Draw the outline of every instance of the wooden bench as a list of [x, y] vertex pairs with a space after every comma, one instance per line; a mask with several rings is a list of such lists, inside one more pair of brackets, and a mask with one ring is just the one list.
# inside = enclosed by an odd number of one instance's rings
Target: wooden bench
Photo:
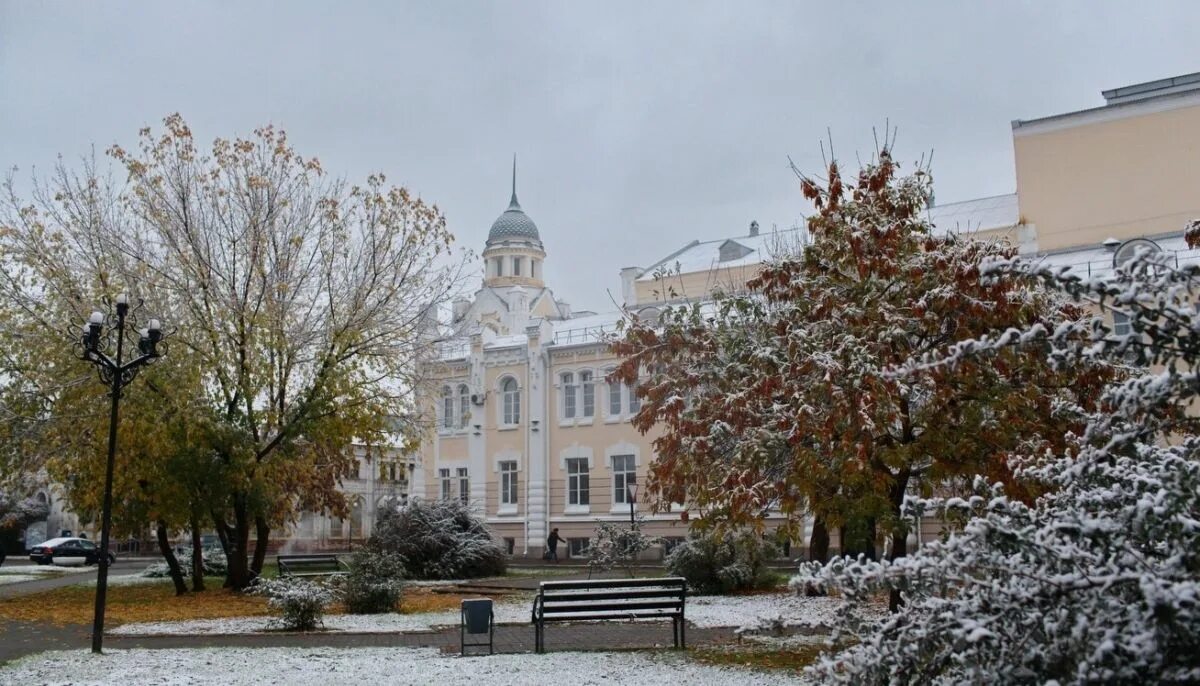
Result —
[[533, 604], [532, 621], [535, 626], [535, 649], [539, 654], [545, 651], [545, 623], [552, 622], [643, 619], [671, 619], [673, 623], [674, 648], [685, 648], [685, 607], [687, 588], [685, 579], [676, 577], [670, 578], [542, 582]]
[[309, 554], [307, 555], [277, 555], [277, 563], [280, 577], [309, 577], [330, 576], [344, 573], [346, 568], [336, 554]]

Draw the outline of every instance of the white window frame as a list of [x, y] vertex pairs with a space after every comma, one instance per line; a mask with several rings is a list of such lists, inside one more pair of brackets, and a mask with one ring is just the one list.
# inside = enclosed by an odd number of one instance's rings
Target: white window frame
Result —
[[514, 459], [506, 459], [498, 462], [500, 496], [498, 509], [501, 514], [510, 511], [514, 514], [519, 504], [519, 462]]
[[449, 468], [438, 468], [438, 476], [440, 483], [440, 498], [445, 501], [450, 499], [453, 494], [453, 490], [451, 484], [451, 472]]
[[578, 409], [578, 401], [576, 393], [575, 375], [575, 371], [567, 371], [559, 374], [560, 388], [559, 387], [560, 403], [560, 418], [564, 421], [570, 423], [575, 419]]
[[[629, 505], [627, 488], [630, 483], [638, 484], [637, 473], [636, 455], [629, 453], [609, 455], [608, 460], [612, 477], [613, 499], [613, 509], [623, 508], [627, 510]], [[617, 465], [618, 460], [628, 464], [622, 464], [622, 469], [618, 470]]]
[[578, 371], [580, 401], [578, 404], [580, 411], [580, 419], [586, 422], [590, 422], [594, 418], [595, 412], [595, 376], [593, 371], [588, 369]]
[[[623, 385], [618, 381], [605, 381], [605, 388], [606, 402], [605, 421], [609, 423], [619, 422], [624, 416], [624, 408]], [[605, 370], [605, 379], [615, 372], [615, 368], [609, 368]]]
[[518, 256], [512, 256], [512, 276], [522, 276], [523, 257]]
[[[521, 417], [521, 387], [515, 376], [505, 375], [498, 380], [497, 387], [499, 391], [500, 401], [497, 405], [497, 422], [501, 430], [513, 429], [520, 425]], [[505, 389], [509, 381], [513, 382], [511, 388]]]
[[566, 457], [566, 503], [565, 507], [567, 512], [590, 512], [590, 492], [591, 460], [584, 456]]
[[441, 415], [439, 425], [439, 431], [442, 433], [448, 433], [456, 429], [455, 414], [455, 400], [452, 387], [449, 385], [443, 385], [441, 395]]
[[469, 469], [466, 467], [460, 467], [456, 469], [455, 478], [458, 485], [458, 497], [461, 502], [469, 504], [470, 500], [470, 480]]
[[459, 415], [457, 424], [457, 428], [461, 431], [467, 430], [469, 421], [471, 416], [470, 403], [470, 392], [469, 387], [465, 384], [459, 384], [457, 388], [457, 402]]
[[[613, 491], [613, 497], [610, 508], [610, 512], [628, 515], [629, 505], [627, 500], [623, 497], [618, 502], [615, 491], [615, 481], [614, 458], [621, 456], [632, 456], [632, 467], [635, 483], [642, 484], [643, 481], [639, 473], [639, 468], [641, 464], [640, 449], [638, 445], [625, 441], [620, 442], [607, 446], [604, 452], [604, 459], [606, 466], [610, 471], [612, 478], [609, 484]], [[643, 499], [639, 489], [639, 500]]]

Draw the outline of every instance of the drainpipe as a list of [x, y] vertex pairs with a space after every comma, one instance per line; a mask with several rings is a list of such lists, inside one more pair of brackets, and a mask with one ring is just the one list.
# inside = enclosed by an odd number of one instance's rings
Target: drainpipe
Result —
[[527, 345], [526, 349], [527, 357], [525, 386], [526, 392], [525, 397], [527, 406], [524, 437], [524, 461], [526, 465], [525, 491], [523, 520], [524, 524], [524, 557], [528, 558], [529, 550], [530, 516], [530, 486], [531, 460], [529, 447], [531, 442], [531, 430], [533, 417], [530, 410], [532, 406], [531, 367], [535, 360]]

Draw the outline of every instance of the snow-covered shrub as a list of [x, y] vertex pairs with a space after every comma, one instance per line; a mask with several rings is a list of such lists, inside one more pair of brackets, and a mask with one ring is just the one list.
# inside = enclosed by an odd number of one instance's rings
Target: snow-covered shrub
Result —
[[587, 547], [589, 569], [594, 572], [606, 572], [617, 566], [624, 567], [631, 576], [640, 554], [654, 545], [657, 539], [647, 535], [641, 530], [641, 517], [630, 526], [619, 525], [612, 522], [603, 522], [599, 523]]
[[386, 613], [395, 610], [401, 599], [405, 570], [402, 561], [397, 555], [369, 547], [360, 550], [351, 557], [347, 574], [340, 578], [340, 589], [343, 602], [348, 612], [355, 614], [367, 614]]
[[49, 508], [47, 504], [39, 501], [35, 498], [18, 498], [0, 490], [0, 529], [20, 529], [33, 522], [46, 519], [49, 514]]
[[273, 579], [259, 576], [252, 588], [254, 593], [267, 597], [269, 607], [280, 615], [274, 623], [278, 628], [295, 631], [309, 631], [322, 624], [325, 611], [337, 598], [334, 590], [318, 582], [290, 577]]
[[[225, 576], [227, 569], [227, 559], [223, 551], [219, 549], [204, 549], [203, 554], [203, 567], [205, 576]], [[140, 575], [149, 578], [170, 578], [170, 573], [168, 565], [165, 560], [150, 564]], [[192, 552], [190, 548], [175, 554], [184, 577], [189, 577], [192, 572]]]
[[676, 546], [666, 560], [666, 568], [670, 574], [683, 577], [688, 581], [689, 587], [700, 593], [723, 593], [769, 587], [775, 583], [776, 576], [766, 565], [778, 552], [774, 545], [751, 531], [707, 531], [692, 533], [687, 540]]
[[429, 501], [417, 499], [404, 506], [382, 512], [369, 544], [379, 550], [399, 556], [409, 578], [425, 580], [472, 578], [499, 575], [505, 572], [505, 553], [482, 518], [471, 512], [469, 506], [457, 500], [443, 500]]
[[[1120, 311], [1129, 318], [1130, 334], [1118, 335], [1099, 319], [1065, 323], [1053, 330], [1009, 331], [996, 338], [959, 343], [944, 360], [916, 361], [909, 367], [954, 363], [961, 355], [985, 356], [1006, 345], [1041, 346], [1056, 365], [1099, 359], [1121, 363], [1133, 357], [1154, 365], [1109, 386], [1103, 398], [1107, 413], [1095, 413], [1067, 453], [1026, 455], [1017, 474], [1043, 486], [1047, 493], [1028, 506], [1006, 496], [1001, 487], [976, 479], [974, 497], [910, 501], [909, 512], [940, 510], [970, 517], [944, 541], [927, 543], [914, 556], [891, 563], [839, 560], [803, 569], [794, 583], [818, 583], [838, 589], [848, 600], [841, 628], [853, 637], [852, 646], [820, 661], [813, 674], [823, 682], [855, 684], [1045, 683], [1068, 684], [1200, 683], [1200, 442], [1196, 416], [1188, 411], [1200, 392], [1200, 280], [1200, 269], [1176, 267], [1169, 259], [1141, 256], [1118, 271], [1114, 279], [1089, 281], [1021, 263], [996, 264], [989, 269], [1000, 278], [1010, 269], [1036, 275], [1074, 297]], [[862, 622], [859, 612], [868, 598], [884, 589], [900, 589], [906, 604], [884, 623]]]

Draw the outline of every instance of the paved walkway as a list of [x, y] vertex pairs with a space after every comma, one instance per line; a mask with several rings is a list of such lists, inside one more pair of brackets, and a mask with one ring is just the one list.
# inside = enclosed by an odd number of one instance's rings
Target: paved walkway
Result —
[[[458, 654], [460, 635], [457, 627], [435, 631], [364, 634], [314, 632], [303, 634], [282, 633], [216, 636], [133, 636], [107, 635], [104, 642], [106, 648], [119, 649], [140, 648], [151, 649], [223, 647], [430, 647], [449, 653]], [[546, 632], [547, 651], [672, 648], [672, 624], [643, 622], [631, 623], [609, 623], [549, 625]], [[0, 663], [35, 653], [51, 650], [87, 649], [90, 645], [90, 625], [74, 625], [58, 627], [47, 624], [0, 620]], [[534, 631], [532, 625], [502, 625], [496, 627], [494, 642], [497, 653], [533, 652], [534, 648]], [[691, 646], [727, 643], [736, 640], [732, 629], [703, 629], [688, 626], [687, 643]], [[482, 638], [473, 635], [467, 640], [474, 643]]]
[[[0, 599], [55, 589], [68, 586], [85, 584], [96, 580], [98, 569], [94, 567], [89, 572], [68, 571], [56, 576], [48, 575], [44, 578], [21, 582], [0, 585]], [[109, 569], [109, 578], [137, 573], [144, 569], [147, 564], [139, 561], [125, 561], [119, 560]], [[45, 569], [36, 565], [14, 565], [7, 562], [3, 568], [6, 572], [19, 573], [26, 568], [32, 569], [36, 568]]]

